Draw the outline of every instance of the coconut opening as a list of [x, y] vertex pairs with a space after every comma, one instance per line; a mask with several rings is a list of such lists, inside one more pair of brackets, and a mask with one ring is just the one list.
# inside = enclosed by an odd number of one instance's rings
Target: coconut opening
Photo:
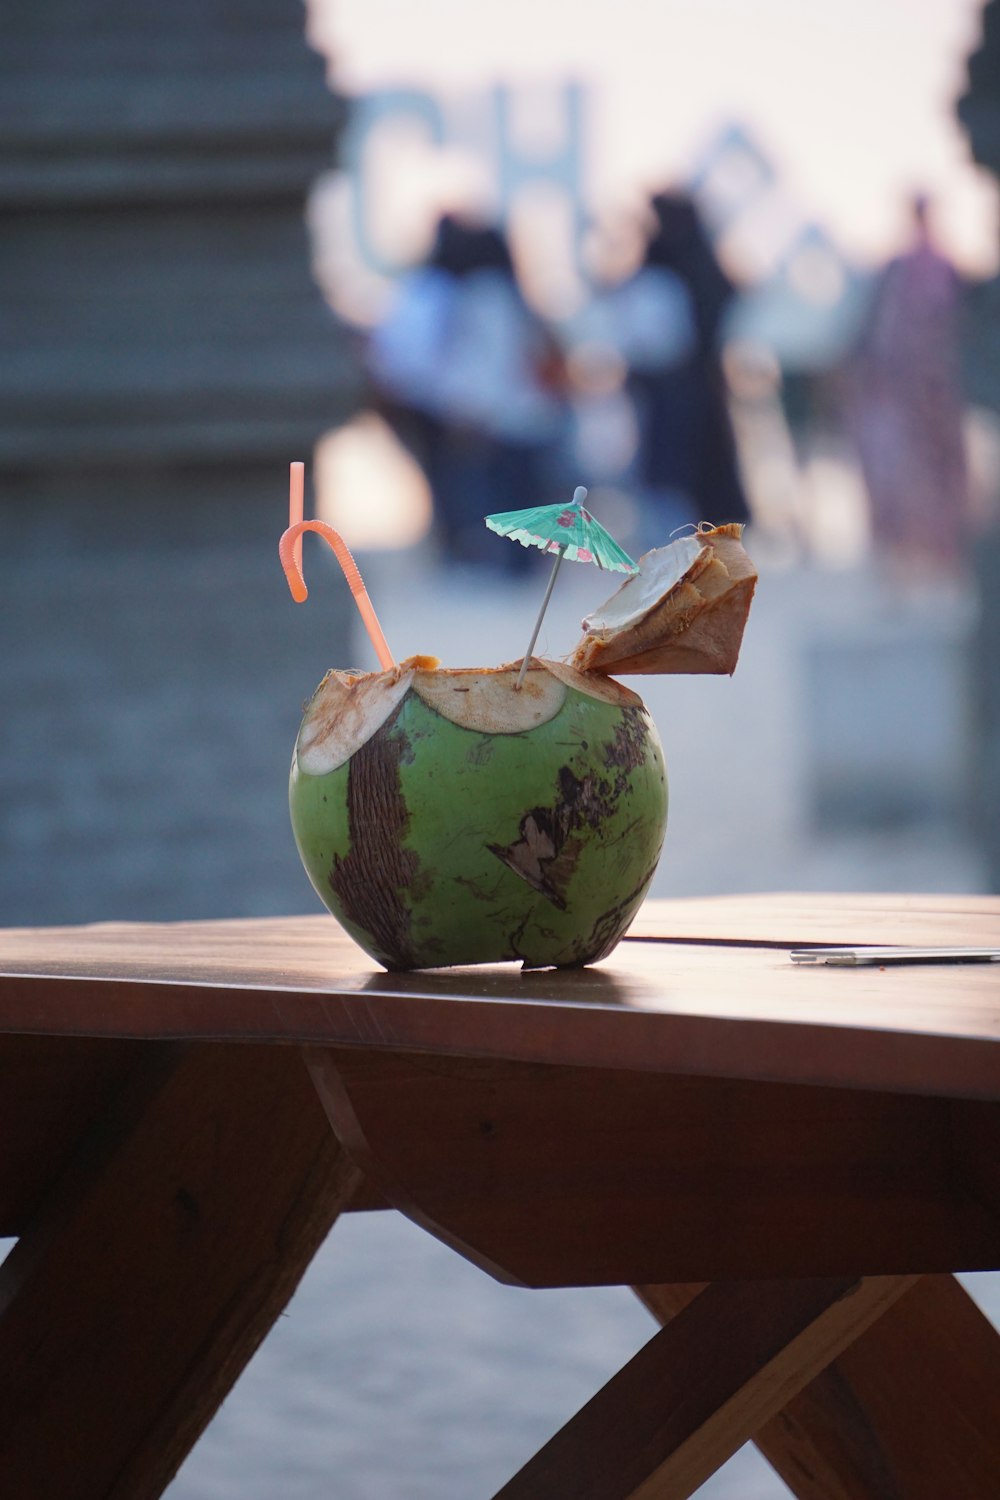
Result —
[[517, 667], [509, 666], [487, 669], [451, 669], [414, 673], [413, 689], [428, 706], [445, 718], [463, 728], [491, 734], [521, 733], [546, 723], [557, 715], [566, 700], [566, 686], [544, 668], [530, 668], [519, 691], [516, 687]]
[[567, 688], [598, 700], [620, 706], [641, 705], [642, 699], [633, 691], [603, 675], [581, 672], [568, 663], [533, 657], [520, 690], [516, 686], [521, 664], [520, 660], [494, 668], [466, 668], [446, 669], [430, 674], [417, 671], [413, 683], [414, 691], [431, 707], [459, 726], [488, 733], [520, 733], [554, 718], [564, 704]]
[[516, 686], [520, 661], [493, 668], [439, 668], [435, 658], [414, 656], [387, 673], [328, 672], [306, 709], [297, 744], [298, 768], [307, 775], [325, 775], [341, 766], [385, 723], [411, 688], [430, 709], [461, 728], [488, 734], [517, 734], [527, 732], [557, 717], [571, 688], [597, 700], [623, 706], [642, 704], [638, 695], [607, 677], [581, 673], [569, 664], [539, 660], [528, 670], [520, 690]]
[[599, 701], [622, 707], [643, 706], [643, 701], [639, 694], [608, 676], [591, 672], [583, 672], [566, 662], [546, 660], [545, 667], [566, 686]]

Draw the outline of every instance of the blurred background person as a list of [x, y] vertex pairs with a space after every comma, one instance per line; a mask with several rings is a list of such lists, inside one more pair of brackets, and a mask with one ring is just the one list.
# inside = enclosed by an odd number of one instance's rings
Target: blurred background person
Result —
[[548, 496], [555, 445], [564, 422], [558, 347], [542, 319], [532, 311], [521, 292], [508, 242], [499, 228], [466, 221], [447, 213], [439, 222], [430, 257], [401, 279], [386, 317], [373, 329], [368, 346], [368, 366], [379, 408], [424, 469], [433, 497], [435, 533], [441, 554], [448, 560], [519, 572], [529, 561], [522, 548], [498, 548], [482, 523], [487, 513], [542, 504]]
[[693, 346], [677, 371], [632, 371], [630, 380], [640, 415], [644, 479], [655, 490], [676, 489], [687, 495], [696, 514], [692, 519], [723, 523], [748, 521], [749, 509], [741, 478], [720, 352], [724, 317], [736, 291], [717, 259], [692, 198], [680, 192], [664, 192], [652, 198], [653, 228], [639, 275], [667, 272], [678, 278], [688, 291], [695, 334]]
[[749, 510], [740, 472], [720, 352], [723, 319], [736, 290], [718, 262], [693, 200], [682, 192], [662, 192], [653, 197], [651, 227], [637, 271], [601, 297], [603, 332], [626, 364], [625, 388], [634, 407], [637, 435], [634, 477], [660, 542], [677, 526], [707, 520], [716, 524], [748, 521]]
[[951, 261], [935, 246], [930, 229], [928, 199], [920, 194], [912, 202], [912, 245], [889, 261], [875, 283], [868, 317], [849, 365], [849, 427], [855, 441], [868, 498], [873, 545], [900, 579], [914, 582], [963, 572], [969, 538], [970, 498], [963, 430], [964, 404], [960, 380], [959, 324], [960, 278]]
[[638, 287], [656, 285], [661, 298], [670, 284], [675, 302], [682, 292], [688, 309], [687, 338], [664, 343], [659, 361], [633, 357], [627, 382], [639, 416], [640, 477], [653, 496], [668, 496], [687, 511], [682, 520], [721, 522], [750, 520], [730, 415], [720, 350], [724, 316], [736, 291], [718, 261], [693, 200], [682, 192], [662, 192], [652, 199], [652, 232], [636, 280]]

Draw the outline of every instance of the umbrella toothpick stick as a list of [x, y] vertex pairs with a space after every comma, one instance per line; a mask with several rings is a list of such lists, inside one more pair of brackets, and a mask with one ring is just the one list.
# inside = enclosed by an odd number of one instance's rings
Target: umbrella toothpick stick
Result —
[[565, 554], [565, 548], [560, 548], [553, 566], [537, 619], [515, 683], [515, 690], [521, 689], [531, 658], [534, 647], [539, 634], [542, 622], [552, 594], [558, 570]]
[[530, 642], [514, 686], [515, 691], [521, 689], [552, 591], [560, 564], [565, 556], [571, 560], [596, 564], [599, 568], [625, 572], [637, 572], [637, 565], [583, 506], [588, 493], [584, 486], [577, 486], [570, 505], [551, 505], [493, 514], [485, 517], [486, 526], [496, 533], [528, 546], [534, 546], [557, 554]]

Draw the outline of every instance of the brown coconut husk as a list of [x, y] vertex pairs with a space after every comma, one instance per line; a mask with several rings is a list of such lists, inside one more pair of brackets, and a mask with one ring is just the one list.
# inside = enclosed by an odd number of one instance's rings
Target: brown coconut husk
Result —
[[661, 596], [653, 601], [641, 618], [616, 629], [588, 629], [568, 659], [577, 670], [619, 675], [642, 674], [732, 674], [737, 663], [743, 634], [757, 579], [757, 571], [741, 543], [743, 526], [736, 524], [698, 530], [697, 539], [704, 548], [681, 578]]

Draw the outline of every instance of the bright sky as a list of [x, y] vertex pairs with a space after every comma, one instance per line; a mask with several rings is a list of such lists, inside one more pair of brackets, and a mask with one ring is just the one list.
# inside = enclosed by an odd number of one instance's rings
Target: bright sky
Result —
[[333, 59], [333, 80], [348, 93], [393, 84], [471, 90], [497, 83], [584, 81], [592, 91], [591, 136], [587, 143], [592, 209], [611, 211], [679, 174], [722, 124], [737, 121], [746, 126], [778, 168], [784, 190], [806, 219], [823, 223], [851, 256], [875, 262], [899, 247], [906, 197], [917, 187], [934, 196], [940, 240], [966, 270], [983, 273], [997, 268], [997, 192], [992, 179], [973, 166], [952, 106], [964, 87], [966, 59], [980, 35], [980, 0], [514, 0], [308, 0], [314, 41]]

